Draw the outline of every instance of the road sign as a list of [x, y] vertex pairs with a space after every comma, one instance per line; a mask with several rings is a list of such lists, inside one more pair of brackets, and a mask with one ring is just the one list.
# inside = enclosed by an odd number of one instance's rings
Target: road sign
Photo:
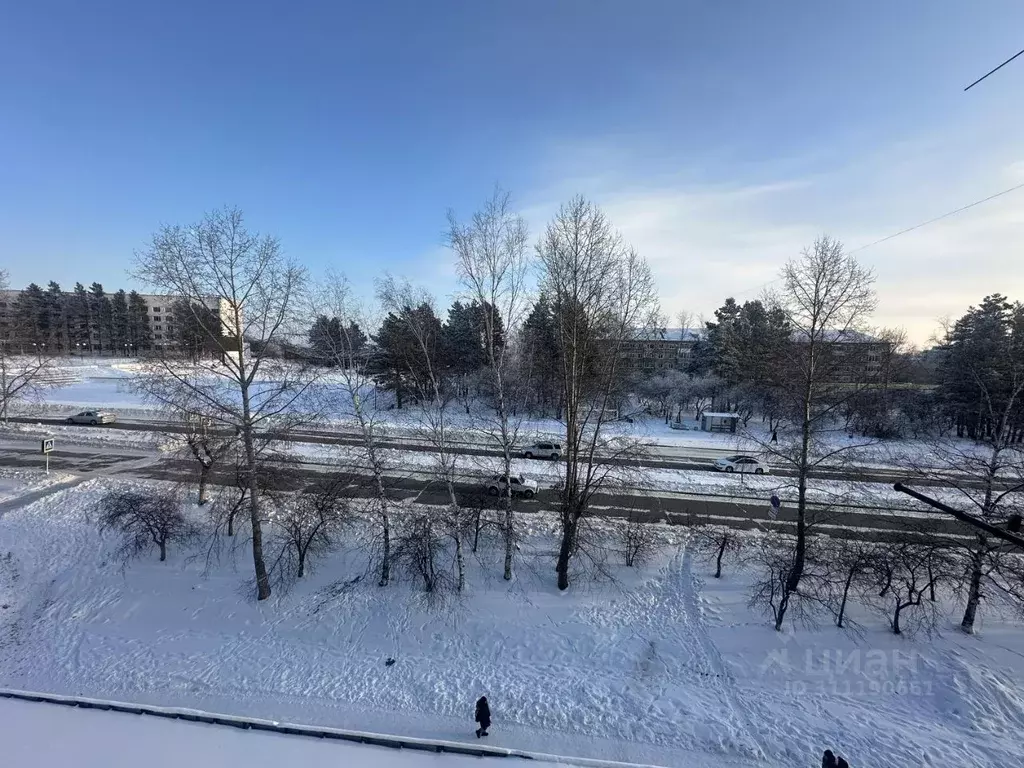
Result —
[[774, 521], [777, 517], [781, 506], [781, 502], [779, 498], [775, 493], [770, 498], [770, 507], [768, 513], [770, 518]]
[[41, 452], [45, 457], [46, 474], [49, 475], [49, 454], [54, 450], [54, 438], [47, 438], [41, 440]]

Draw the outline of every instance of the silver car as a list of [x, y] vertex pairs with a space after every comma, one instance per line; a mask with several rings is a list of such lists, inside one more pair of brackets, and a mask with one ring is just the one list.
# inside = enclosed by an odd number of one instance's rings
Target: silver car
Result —
[[500, 474], [491, 477], [485, 486], [490, 496], [507, 495], [511, 489], [512, 496], [522, 496], [528, 499], [533, 498], [538, 492], [538, 483], [521, 475], [513, 476], [509, 478]]
[[71, 424], [94, 425], [110, 424], [117, 421], [117, 416], [113, 412], [93, 410], [86, 410], [68, 417], [67, 416], [66, 423]]
[[558, 460], [562, 451], [562, 447], [560, 443], [544, 441], [533, 444], [522, 449], [521, 453], [524, 458], [529, 459], [537, 458], [542, 459]]

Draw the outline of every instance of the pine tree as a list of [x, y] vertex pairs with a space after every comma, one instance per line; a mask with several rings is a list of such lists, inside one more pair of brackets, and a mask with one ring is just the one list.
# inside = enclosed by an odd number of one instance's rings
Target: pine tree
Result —
[[559, 349], [553, 312], [547, 297], [542, 294], [534, 304], [523, 325], [521, 333], [523, 351], [524, 377], [530, 384], [529, 390], [533, 392], [536, 399], [535, 404], [543, 410], [555, 405], [560, 389], [561, 378], [558, 372], [557, 363]]
[[109, 299], [105, 293], [102, 285], [95, 281], [90, 287], [90, 310], [92, 322], [92, 326], [95, 330], [97, 351], [102, 354], [104, 350], [112, 349], [113, 344], [112, 315], [112, 310]]
[[69, 300], [69, 317], [71, 321], [71, 333], [68, 344], [81, 352], [93, 352], [92, 334], [91, 307], [90, 297], [83, 284], [79, 282], [75, 284], [74, 292]]
[[45, 304], [49, 327], [48, 342], [55, 354], [64, 354], [69, 349], [69, 335], [67, 311], [67, 298], [58, 283], [50, 280], [45, 297]]
[[48, 337], [48, 318], [45, 295], [41, 287], [32, 282], [18, 297], [13, 311], [16, 327], [16, 337], [22, 340], [24, 352], [42, 351]]
[[112, 295], [110, 300], [111, 308], [111, 343], [115, 354], [127, 354], [130, 337], [129, 330], [129, 314], [127, 293], [122, 289]]
[[153, 338], [148, 315], [146, 302], [135, 290], [128, 295], [128, 337], [129, 349], [134, 350], [136, 354], [151, 350]]

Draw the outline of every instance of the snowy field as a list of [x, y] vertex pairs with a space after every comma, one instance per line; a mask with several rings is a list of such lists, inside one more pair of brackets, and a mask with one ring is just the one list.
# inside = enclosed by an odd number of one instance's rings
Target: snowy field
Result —
[[330, 555], [312, 575], [262, 604], [250, 600], [251, 567], [243, 545], [207, 570], [204, 557], [172, 549], [167, 563], [146, 557], [123, 569], [89, 518], [104, 481], [91, 481], [0, 517], [0, 685], [419, 737], [473, 741], [472, 706], [478, 695], [487, 694], [494, 714], [491, 745], [661, 766], [817, 766], [823, 747], [837, 749], [856, 766], [998, 766], [1020, 764], [1024, 712], [1024, 632], [1019, 624], [985, 610], [980, 634], [969, 638], [954, 630], [952, 604], [936, 636], [894, 637], [881, 616], [856, 609], [863, 633], [849, 635], [829, 624], [779, 633], [746, 606], [750, 574], [731, 561], [718, 581], [684, 543], [684, 530], [661, 528], [664, 550], [643, 570], [607, 562], [614, 580], [579, 581], [565, 594], [554, 589], [553, 521], [543, 515], [530, 516], [515, 582], [501, 581], [498, 547], [486, 543], [471, 561], [465, 597], [441, 610], [429, 608], [411, 582], [380, 589], [366, 573], [366, 554], [356, 547]]
[[[3, 740], [4, 765], [10, 768], [59, 768], [64, 765], [79, 768], [175, 768], [218, 768], [243, 765], [249, 768], [282, 768], [295, 765], [310, 768], [334, 768], [339, 765], [366, 768], [479, 768], [481, 759], [454, 755], [441, 755], [290, 736], [112, 712], [77, 710], [58, 705], [0, 699], [0, 722], [4, 723]], [[525, 768], [526, 760], [502, 760], [510, 768]]]

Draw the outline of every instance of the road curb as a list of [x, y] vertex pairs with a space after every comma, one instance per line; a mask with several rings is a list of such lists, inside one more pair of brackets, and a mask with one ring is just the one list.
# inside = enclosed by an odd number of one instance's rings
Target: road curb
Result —
[[116, 701], [21, 690], [0, 688], [0, 699], [4, 699], [141, 715], [286, 735], [320, 739], [330, 739], [363, 745], [489, 758], [511, 758], [587, 768], [661, 768], [656, 766], [553, 755], [520, 750], [439, 740], [424, 739], [342, 729], [297, 724], [175, 707], [165, 707]]

